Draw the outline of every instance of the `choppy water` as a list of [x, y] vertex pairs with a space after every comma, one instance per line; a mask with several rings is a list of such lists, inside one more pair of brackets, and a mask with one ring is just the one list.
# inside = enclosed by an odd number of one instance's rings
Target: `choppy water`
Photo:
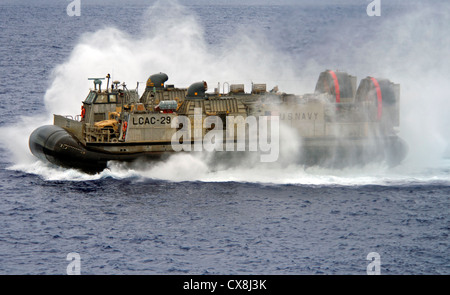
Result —
[[[368, 252], [380, 253], [382, 274], [450, 274], [449, 250], [450, 160], [444, 157], [449, 141], [449, 88], [446, 79], [449, 49], [448, 4], [406, 6], [383, 3], [381, 18], [367, 17], [365, 1], [347, 5], [293, 6], [182, 6], [163, 2], [149, 5], [83, 5], [80, 17], [68, 17], [64, 1], [58, 4], [0, 4], [0, 52], [1, 82], [0, 129], [2, 140], [0, 160], [0, 274], [66, 274], [68, 252], [80, 253], [82, 274], [366, 274]], [[28, 134], [36, 127], [51, 120], [51, 114], [77, 114], [90, 85], [86, 78], [109, 73], [130, 85], [160, 71], [169, 74], [169, 82], [184, 88], [197, 80], [207, 80], [210, 86], [221, 82], [266, 82], [288, 92], [311, 92], [319, 72], [327, 68], [339, 68], [363, 78], [367, 75], [385, 76], [402, 85], [402, 123], [399, 134], [410, 144], [410, 154], [400, 167], [388, 168], [381, 163], [364, 167], [333, 170], [318, 167], [304, 168], [285, 161], [274, 167], [243, 165], [224, 170], [212, 170], [201, 157], [177, 155], [164, 162], [129, 170], [113, 162], [105, 172], [94, 176], [55, 167], [37, 161], [27, 149]]]

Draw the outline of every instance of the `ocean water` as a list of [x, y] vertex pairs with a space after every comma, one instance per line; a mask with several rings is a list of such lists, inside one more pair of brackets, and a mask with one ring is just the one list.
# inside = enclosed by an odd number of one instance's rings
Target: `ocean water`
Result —
[[[81, 256], [81, 274], [289, 274], [366, 274], [369, 252], [379, 252], [381, 274], [450, 274], [449, 243], [450, 168], [449, 149], [450, 103], [448, 77], [450, 44], [448, 4], [444, 2], [382, 2], [380, 17], [369, 17], [366, 12], [367, 1], [348, 1], [344, 4], [250, 5], [182, 4], [162, 1], [145, 4], [91, 5], [81, 0], [81, 16], [68, 16], [65, 9], [70, 1], [54, 3], [24, 1], [0, 5], [0, 136], [0, 274], [65, 274], [68, 265], [67, 254], [75, 252]], [[184, 88], [197, 81], [206, 80], [212, 89], [218, 82], [244, 83], [248, 90], [252, 82], [278, 86], [282, 92], [312, 93], [318, 74], [325, 69], [345, 70], [361, 79], [368, 75], [386, 77], [401, 85], [401, 123], [399, 134], [409, 145], [409, 154], [401, 165], [391, 168], [382, 163], [339, 169], [300, 166], [291, 164], [288, 156], [299, 147], [295, 145], [282, 152], [280, 164], [271, 166], [255, 163], [220, 169], [208, 166], [207, 155], [176, 155], [164, 161], [125, 167], [119, 163], [110, 163], [109, 169], [95, 175], [59, 168], [36, 160], [28, 150], [28, 136], [37, 126], [52, 122], [52, 114], [77, 114], [90, 86], [88, 78], [112, 74], [113, 78], [134, 86], [154, 73], [163, 72], [169, 74], [169, 83]]]

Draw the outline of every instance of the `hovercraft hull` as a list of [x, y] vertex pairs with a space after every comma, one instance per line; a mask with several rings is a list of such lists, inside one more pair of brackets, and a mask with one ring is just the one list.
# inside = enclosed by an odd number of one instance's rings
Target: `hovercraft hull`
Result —
[[[390, 166], [396, 166], [402, 161], [407, 153], [407, 146], [403, 140], [395, 136], [374, 140], [351, 138], [345, 139], [334, 139], [326, 138], [310, 140], [304, 140], [296, 157], [291, 162], [307, 166], [319, 165], [326, 167], [339, 168], [349, 166], [362, 165], [372, 162], [384, 162]], [[53, 125], [46, 125], [38, 128], [30, 135], [29, 146], [32, 153], [42, 161], [51, 163], [61, 167], [78, 169], [88, 173], [95, 173], [103, 171], [107, 166], [108, 161], [120, 161], [129, 162], [140, 158], [151, 159], [160, 159], [163, 154], [167, 154], [171, 152], [161, 153], [142, 153], [121, 154], [89, 150], [69, 132], [61, 127]], [[218, 163], [238, 166], [244, 156], [252, 152], [216, 152], [214, 159]]]
[[107, 162], [112, 160], [123, 161], [130, 161], [139, 157], [139, 154], [116, 154], [94, 151], [88, 149], [72, 135], [67, 130], [55, 125], [46, 125], [38, 128], [30, 135], [29, 142], [30, 149], [33, 155], [45, 162], [49, 162], [58, 166], [78, 169], [90, 173], [95, 173], [104, 170], [107, 166]]

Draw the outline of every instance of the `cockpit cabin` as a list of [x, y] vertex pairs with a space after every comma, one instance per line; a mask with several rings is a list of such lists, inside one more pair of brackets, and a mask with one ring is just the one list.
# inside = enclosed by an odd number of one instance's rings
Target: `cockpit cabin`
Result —
[[110, 92], [102, 92], [95, 90], [91, 90], [83, 103], [83, 107], [85, 108], [85, 114], [84, 118], [86, 122], [94, 123], [100, 121], [107, 120], [109, 112], [116, 112], [120, 113], [122, 111], [122, 107], [126, 108], [131, 103], [139, 101], [138, 93], [134, 90], [129, 90], [125, 91], [119, 90], [114, 90]]

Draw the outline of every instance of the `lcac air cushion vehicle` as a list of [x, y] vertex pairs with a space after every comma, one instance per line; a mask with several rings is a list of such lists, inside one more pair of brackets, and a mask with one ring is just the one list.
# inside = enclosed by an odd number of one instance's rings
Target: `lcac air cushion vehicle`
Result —
[[[139, 97], [137, 90], [128, 90], [125, 84], [115, 81], [109, 86], [110, 75], [106, 76], [108, 85], [102, 90], [102, 78], [93, 78], [94, 85], [83, 102], [81, 115], [75, 117], [54, 115], [54, 124], [39, 127], [30, 135], [29, 144], [31, 152], [40, 159], [63, 167], [76, 168], [92, 174], [106, 169], [108, 161], [134, 161], [140, 159], [155, 159], [178, 152], [193, 152], [202, 150], [201, 144], [208, 140], [214, 144], [213, 152], [221, 159], [230, 162], [236, 155], [262, 151], [257, 148], [262, 135], [271, 135], [274, 131], [273, 126], [290, 129], [291, 135], [271, 137], [264, 143], [279, 144], [278, 149], [283, 149], [283, 145], [299, 141], [291, 158], [292, 163], [331, 166], [359, 165], [374, 161], [384, 161], [390, 165], [397, 165], [403, 160], [408, 150], [402, 139], [398, 137], [400, 97], [400, 86], [387, 80], [368, 77], [361, 80], [357, 89], [356, 77], [340, 72], [328, 70], [320, 74], [314, 93], [302, 95], [280, 93], [276, 87], [268, 92], [265, 84], [252, 84], [251, 93], [244, 92], [244, 84], [223, 84], [223, 93], [218, 86], [213, 93], [207, 93], [207, 85], [205, 81], [194, 83], [188, 88], [176, 88], [172, 85], [167, 85], [168, 76], [162, 72], [148, 77], [144, 93]], [[252, 123], [268, 124], [265, 129], [251, 127]], [[265, 162], [275, 161], [276, 157]]]

